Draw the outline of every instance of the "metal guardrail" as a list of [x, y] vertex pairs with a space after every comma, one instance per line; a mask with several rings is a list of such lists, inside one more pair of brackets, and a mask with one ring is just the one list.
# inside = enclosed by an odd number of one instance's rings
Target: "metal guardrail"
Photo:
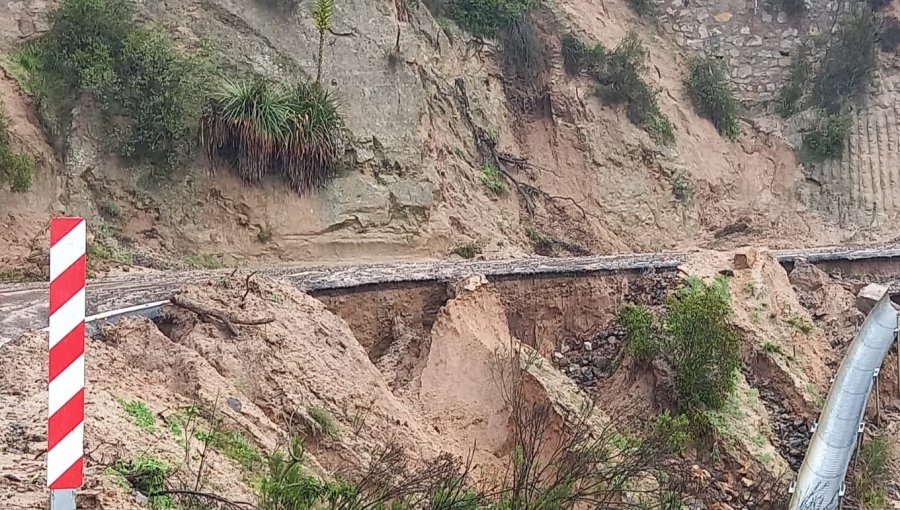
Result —
[[795, 483], [792, 487], [792, 497], [789, 510], [830, 510], [839, 508], [844, 491], [844, 482], [853, 453], [864, 426], [864, 419], [868, 398], [879, 370], [894, 341], [898, 320], [898, 308], [886, 293], [867, 316], [840, 366], [817, 424]]

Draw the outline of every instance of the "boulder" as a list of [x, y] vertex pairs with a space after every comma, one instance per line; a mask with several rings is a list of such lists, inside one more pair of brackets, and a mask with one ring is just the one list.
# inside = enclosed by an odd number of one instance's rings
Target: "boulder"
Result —
[[869, 313], [878, 301], [882, 298], [884, 294], [888, 292], [888, 288], [883, 285], [873, 283], [867, 285], [859, 291], [856, 300], [856, 308], [865, 314]]

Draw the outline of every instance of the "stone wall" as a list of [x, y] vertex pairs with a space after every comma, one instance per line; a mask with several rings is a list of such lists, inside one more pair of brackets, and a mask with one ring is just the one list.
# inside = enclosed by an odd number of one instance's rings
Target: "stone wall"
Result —
[[807, 1], [807, 9], [802, 14], [790, 15], [780, 10], [781, 0], [665, 0], [659, 19], [661, 25], [680, 47], [699, 52], [705, 51], [722, 58], [730, 70], [735, 88], [741, 98], [751, 103], [769, 100], [775, 96], [791, 63], [791, 57], [803, 40], [809, 36], [836, 30], [835, 19], [852, 8], [852, 2], [828, 1]]

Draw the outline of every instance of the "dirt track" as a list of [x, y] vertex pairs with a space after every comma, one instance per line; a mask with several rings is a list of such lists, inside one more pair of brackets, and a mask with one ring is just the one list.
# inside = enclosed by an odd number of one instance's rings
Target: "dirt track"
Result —
[[[534, 277], [543, 275], [612, 273], [634, 271], [673, 270], [687, 260], [687, 253], [659, 253], [561, 258], [539, 258], [504, 260], [455, 262], [441, 261], [403, 262], [339, 266], [285, 266], [242, 269], [290, 281], [305, 291], [357, 288], [389, 283], [447, 281], [470, 274], [482, 274], [490, 278]], [[167, 299], [178, 288], [188, 283], [233, 272], [228, 270], [189, 271], [96, 279], [88, 283], [87, 314], [91, 315], [145, 303]], [[46, 327], [47, 283], [0, 285], [0, 345], [23, 330]], [[815, 262], [867, 260], [900, 257], [900, 246], [879, 246], [875, 247], [830, 247], [796, 250], [773, 251], [779, 261], [786, 264], [800, 257]]]

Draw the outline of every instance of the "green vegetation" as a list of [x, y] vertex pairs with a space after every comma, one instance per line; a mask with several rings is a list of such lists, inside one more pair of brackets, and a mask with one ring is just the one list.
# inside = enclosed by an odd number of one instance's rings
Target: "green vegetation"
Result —
[[148, 431], [155, 431], [155, 419], [153, 413], [143, 401], [135, 400], [128, 402], [120, 399], [116, 401], [121, 405], [124, 410], [141, 429]]
[[512, 21], [500, 32], [503, 50], [502, 54], [504, 68], [509, 74], [518, 77], [521, 81], [530, 82], [534, 80], [546, 70], [548, 66], [545, 46], [539, 37], [530, 18], [525, 17]]
[[813, 329], [813, 325], [807, 322], [800, 317], [795, 315], [791, 315], [785, 319], [785, 322], [792, 327], [806, 334], [811, 333]]
[[314, 84], [300, 83], [293, 86], [285, 86], [260, 80], [233, 82], [226, 80], [205, 109], [200, 126], [200, 138], [210, 160], [234, 168], [246, 183], [257, 183], [268, 172], [279, 172], [293, 190], [301, 193], [322, 186], [334, 177], [345, 127], [335, 100], [327, 91]]
[[459, 255], [461, 257], [465, 259], [471, 259], [478, 255], [482, 253], [483, 248], [479, 242], [475, 241], [472, 241], [467, 243], [457, 246], [451, 251], [451, 254]]
[[324, 436], [331, 438], [335, 438], [339, 437], [341, 432], [339, 424], [331, 413], [326, 409], [319, 407], [311, 407], [308, 411], [309, 416], [315, 421]]
[[803, 143], [809, 154], [814, 160], [837, 159], [843, 155], [844, 143], [852, 123], [852, 119], [849, 115], [828, 113], [824, 111], [820, 111], [811, 130], [803, 135]]
[[481, 182], [495, 195], [501, 195], [506, 192], [507, 186], [504, 180], [504, 176], [496, 164], [488, 163], [481, 166]]
[[99, 264], [103, 262], [109, 262], [121, 264], [131, 264], [133, 261], [133, 254], [127, 249], [122, 246], [117, 237], [117, 229], [109, 223], [101, 222], [98, 225], [94, 233], [94, 239], [87, 247], [87, 271], [90, 275], [96, 273]]
[[[173, 169], [184, 163], [193, 151], [196, 123], [202, 105], [208, 69], [204, 62], [196, 56], [179, 54], [162, 30], [137, 24], [131, 4], [124, 0], [64, 0], [52, 15], [50, 31], [20, 53], [18, 61], [25, 73], [24, 86], [35, 96], [39, 109], [57, 122], [69, 115], [66, 111], [78, 97], [87, 95], [95, 99], [106, 119], [108, 134], [119, 154], [138, 162], [146, 162], [160, 168]], [[66, 129], [63, 122], [57, 129]]]
[[197, 253], [199, 254], [194, 254], [187, 257], [187, 264], [194, 269], [218, 269], [224, 267], [224, 264], [219, 255], [207, 253]]
[[451, 0], [446, 7], [446, 15], [457, 23], [459, 27], [477, 36], [492, 38], [497, 36], [500, 31], [507, 28], [511, 23], [521, 20], [537, 4], [537, 0]]
[[883, 509], [887, 508], [886, 484], [890, 481], [889, 462], [890, 457], [888, 440], [884, 433], [879, 433], [863, 444], [859, 458], [859, 464], [854, 473], [853, 484], [856, 496], [864, 509], [869, 510]]
[[179, 508], [175, 505], [171, 496], [158, 494], [166, 490], [168, 478], [173, 474], [174, 470], [160, 459], [152, 456], [141, 455], [127, 460], [118, 460], [109, 468], [113, 473], [124, 478], [133, 489], [148, 497], [148, 506], [154, 510], [174, 510]]
[[618, 323], [627, 330], [626, 351], [640, 363], [648, 363], [657, 357], [660, 352], [660, 343], [655, 326], [655, 318], [652, 312], [642, 305], [629, 304], [619, 313]]
[[564, 69], [567, 74], [574, 76], [586, 71], [594, 74], [605, 61], [606, 49], [599, 43], [590, 48], [576, 36], [571, 33], [566, 33], [561, 40], [561, 51], [564, 63]]
[[[641, 76], [645, 69], [648, 52], [643, 46], [636, 33], [630, 31], [615, 50], [607, 54], [603, 66], [593, 66], [593, 74], [600, 84], [598, 91], [601, 98], [608, 103], [626, 105], [626, 113], [630, 121], [648, 131], [654, 139], [661, 143], [668, 144], [674, 142], [674, 127], [666, 116], [660, 111], [656, 96], [658, 91], [653, 91]], [[598, 50], [592, 50], [589, 55], [599, 54]]]
[[731, 311], [729, 300], [728, 281], [724, 276], [719, 276], [708, 285], [698, 278], [691, 278], [675, 297], [668, 300], [665, 326], [667, 333], [663, 350], [669, 364], [674, 368], [679, 404], [683, 412], [696, 413], [705, 409], [717, 409], [722, 407], [735, 387], [737, 370], [740, 366], [740, 338], [735, 328], [726, 321]]
[[667, 409], [656, 417], [655, 426], [655, 431], [660, 437], [664, 438], [668, 447], [675, 452], [680, 452], [689, 444], [692, 438], [691, 421], [686, 415], [680, 415], [672, 416]]
[[689, 73], [685, 83], [689, 96], [698, 112], [712, 121], [719, 133], [734, 141], [740, 135], [739, 116], [739, 104], [733, 94], [726, 69], [720, 61], [710, 56], [696, 56], [689, 61]]
[[848, 102], [866, 93], [873, 79], [877, 64], [876, 43], [878, 37], [877, 22], [872, 12], [866, 9], [858, 9], [856, 13], [843, 21], [838, 31], [828, 39], [821, 65], [811, 89], [812, 104], [831, 113], [839, 113]]
[[24, 153], [15, 153], [10, 149], [8, 130], [9, 126], [8, 121], [3, 111], [3, 103], [0, 99], [0, 189], [7, 186], [12, 192], [21, 193], [28, 191], [31, 187], [34, 171], [35, 161], [31, 155]]
[[677, 173], [671, 177], [672, 195], [681, 203], [689, 202], [694, 197], [694, 187], [693, 183], [685, 173]]
[[767, 339], [762, 346], [762, 351], [766, 353], [775, 354], [784, 354], [784, 349], [780, 344], [773, 342]]
[[640, 17], [651, 18], [656, 14], [657, 9], [654, 0], [628, 0], [629, 5]]
[[11, 267], [0, 267], [0, 283], [21, 283], [31, 281], [39, 281], [40, 279], [35, 275], [31, 274], [24, 269]]
[[782, 117], [787, 118], [798, 111], [809, 80], [813, 73], [813, 65], [810, 53], [810, 48], [806, 45], [801, 45], [792, 58], [792, 62], [785, 85], [780, 89], [776, 105], [776, 110]]
[[334, 3], [333, 0], [316, 0], [313, 15], [314, 22], [319, 35], [317, 54], [317, 71], [315, 85], [320, 87], [321, 81], [321, 74], [323, 61], [325, 34], [330, 27], [333, 14]]

